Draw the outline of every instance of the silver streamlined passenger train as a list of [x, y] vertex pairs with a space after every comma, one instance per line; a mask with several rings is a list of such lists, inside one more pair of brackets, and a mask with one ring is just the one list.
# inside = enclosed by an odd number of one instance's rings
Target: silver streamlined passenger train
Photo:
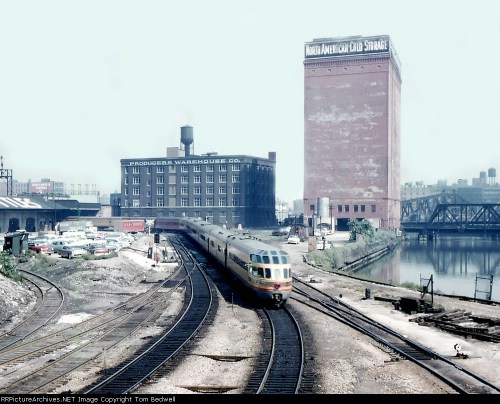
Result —
[[292, 279], [291, 260], [289, 255], [278, 248], [263, 242], [253, 237], [235, 232], [210, 223], [200, 218], [180, 218], [179, 223], [179, 228], [185, 230], [187, 234], [211, 256], [234, 275], [244, 286], [254, 292], [259, 300], [265, 303], [270, 303], [277, 307], [282, 306], [290, 296], [292, 289]]

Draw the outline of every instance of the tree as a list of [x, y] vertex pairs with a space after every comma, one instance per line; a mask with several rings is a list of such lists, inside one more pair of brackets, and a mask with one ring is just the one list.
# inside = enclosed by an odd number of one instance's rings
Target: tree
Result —
[[349, 229], [350, 233], [350, 240], [354, 241], [357, 239], [357, 235], [359, 234], [370, 239], [373, 238], [375, 231], [373, 225], [368, 220], [364, 219], [360, 220], [354, 219], [349, 219], [348, 224]]

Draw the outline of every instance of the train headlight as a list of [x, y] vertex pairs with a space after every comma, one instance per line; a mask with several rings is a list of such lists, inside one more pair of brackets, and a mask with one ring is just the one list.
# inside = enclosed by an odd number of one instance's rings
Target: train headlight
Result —
[[277, 282], [273, 284], [274, 288], [275, 289], [279, 289], [281, 285], [281, 284]]

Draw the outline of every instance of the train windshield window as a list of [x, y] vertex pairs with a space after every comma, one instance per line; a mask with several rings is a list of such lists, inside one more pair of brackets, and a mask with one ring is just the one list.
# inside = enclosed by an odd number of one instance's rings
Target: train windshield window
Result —
[[284, 278], [288, 278], [289, 277], [288, 272], [288, 268], [284, 268], [283, 270], [283, 274]]
[[288, 256], [284, 255], [281, 255], [281, 263], [284, 264], [288, 264]]
[[258, 276], [262, 278], [264, 277], [264, 273], [263, 268], [258, 268]]
[[275, 268], [274, 271], [274, 278], [277, 279], [281, 279], [281, 270], [277, 268]]
[[265, 255], [261, 258], [263, 258], [263, 262], [266, 264], [270, 264], [270, 261], [269, 256]]
[[267, 279], [271, 278], [271, 269], [269, 268], [265, 268], [265, 278], [269, 278]]
[[277, 256], [272, 256], [273, 264], [277, 264], [281, 263], [279, 261], [279, 257]]

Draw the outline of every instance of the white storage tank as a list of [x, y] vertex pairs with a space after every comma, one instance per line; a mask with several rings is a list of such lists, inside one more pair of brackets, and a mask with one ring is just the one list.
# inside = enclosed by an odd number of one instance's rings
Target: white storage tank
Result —
[[329, 197], [319, 197], [317, 203], [317, 222], [318, 224], [325, 223], [329, 224], [330, 222], [330, 213], [329, 208], [330, 202]]

